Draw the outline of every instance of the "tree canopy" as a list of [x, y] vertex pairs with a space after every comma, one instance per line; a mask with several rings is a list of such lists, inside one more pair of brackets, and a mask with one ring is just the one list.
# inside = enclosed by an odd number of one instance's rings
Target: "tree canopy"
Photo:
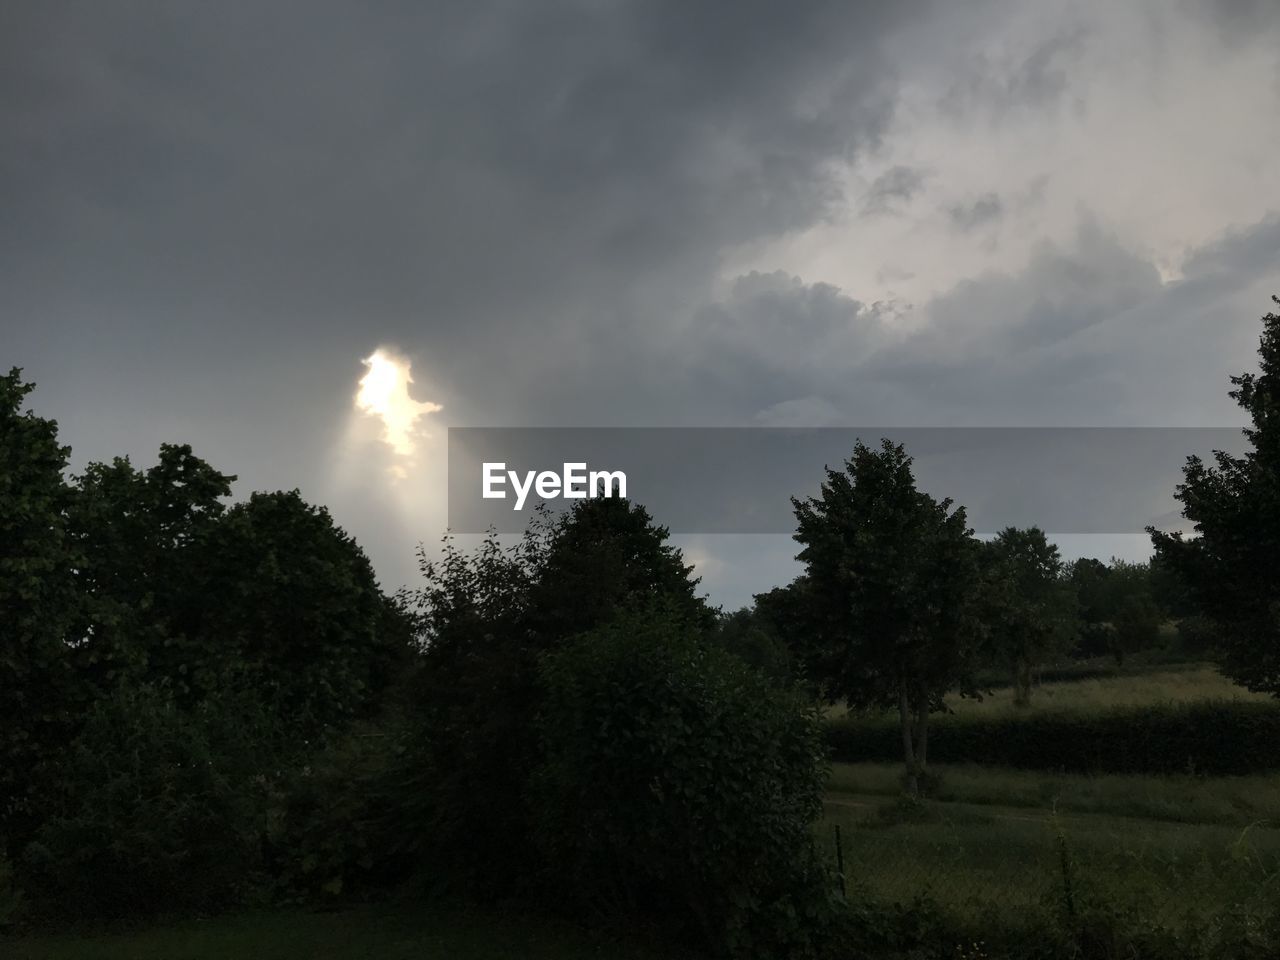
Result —
[[917, 490], [910, 460], [903, 447], [884, 440], [878, 450], [859, 442], [842, 470], [828, 469], [818, 497], [793, 501], [798, 527], [795, 538], [803, 547], [798, 557], [805, 566], [818, 668], [828, 698], [866, 707], [897, 706], [901, 720], [909, 788], [913, 792], [926, 759], [928, 713], [941, 708], [944, 695], [967, 681], [979, 632], [975, 612], [978, 583], [978, 544], [967, 525], [964, 509]]
[[34, 384], [22, 381], [20, 368], [0, 377], [0, 611], [0, 777], [0, 836], [12, 821], [30, 812], [30, 773], [35, 763], [70, 736], [75, 706], [80, 696], [71, 666], [68, 646], [76, 642], [75, 625], [82, 605], [73, 572], [82, 560], [65, 521], [73, 493], [63, 479], [70, 448], [58, 443], [56, 422], [21, 409]]
[[1251, 424], [1244, 432], [1251, 448], [1241, 458], [1216, 450], [1213, 465], [1189, 456], [1176, 496], [1197, 535], [1190, 537], [1150, 530], [1158, 558], [1179, 574], [1197, 605], [1215, 625], [1225, 673], [1249, 689], [1280, 696], [1280, 580], [1275, 573], [1280, 552], [1280, 315], [1269, 313], [1263, 317], [1259, 348], [1260, 369], [1230, 378], [1235, 388], [1228, 393], [1248, 415]]
[[1057, 546], [1048, 542], [1043, 531], [1035, 527], [1022, 529], [1007, 527], [984, 547], [987, 563], [986, 589], [990, 592], [984, 609], [988, 617], [988, 635], [991, 652], [1011, 667], [1014, 683], [1014, 703], [1023, 706], [1030, 704], [1032, 669], [1052, 656], [1066, 653], [1074, 643], [1075, 609], [1076, 602], [1070, 582], [1064, 578], [1063, 566]]

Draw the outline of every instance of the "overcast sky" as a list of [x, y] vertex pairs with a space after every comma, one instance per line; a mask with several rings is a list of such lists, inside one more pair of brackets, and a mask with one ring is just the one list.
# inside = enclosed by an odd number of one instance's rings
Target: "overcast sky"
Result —
[[[444, 531], [442, 441], [448, 425], [1212, 425], [1238, 423], [1226, 377], [1253, 365], [1260, 317], [1280, 283], [1280, 3], [1249, 0], [697, 3], [657, 0], [342, 4], [7, 0], [0, 8], [0, 362], [24, 367], [37, 411], [57, 418], [76, 465], [124, 453], [146, 466], [161, 442], [182, 442], [240, 480], [236, 491], [299, 487], [367, 547], [388, 589], [412, 576], [412, 546]], [[685, 541], [714, 599], [732, 604], [792, 576], [786, 537]], [[353, 404], [366, 359], [378, 348], [412, 362], [413, 450], [384, 444], [383, 423]]]

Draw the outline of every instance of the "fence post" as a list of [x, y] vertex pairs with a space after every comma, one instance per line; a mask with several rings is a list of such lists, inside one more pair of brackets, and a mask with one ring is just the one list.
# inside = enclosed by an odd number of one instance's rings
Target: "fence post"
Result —
[[839, 824], [834, 824], [837, 868], [842, 899], [847, 901], [846, 881], [844, 873], [844, 862], [842, 846], [841, 832]]

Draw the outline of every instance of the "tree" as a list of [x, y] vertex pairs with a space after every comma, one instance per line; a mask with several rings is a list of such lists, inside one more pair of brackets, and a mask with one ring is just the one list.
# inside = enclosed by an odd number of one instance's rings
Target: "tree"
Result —
[[1228, 393], [1249, 416], [1251, 424], [1244, 432], [1251, 448], [1240, 458], [1215, 450], [1213, 467], [1189, 456], [1176, 496], [1197, 535], [1190, 538], [1149, 529], [1160, 562], [1172, 568], [1185, 583], [1194, 603], [1215, 625], [1226, 674], [1249, 689], [1280, 697], [1280, 581], [1274, 573], [1280, 558], [1280, 314], [1264, 315], [1259, 347], [1260, 371], [1230, 378], [1235, 388]]
[[647, 606], [656, 601], [671, 604], [700, 629], [709, 630], [715, 625], [715, 613], [696, 592], [699, 581], [677, 547], [668, 544], [669, 530], [655, 523], [645, 507], [622, 498], [597, 498], [584, 500], [549, 524], [530, 597], [531, 628], [552, 640], [565, 639], [605, 623], [621, 610]]
[[1134, 563], [1115, 558], [1107, 566], [1094, 558], [1077, 560], [1071, 567], [1068, 579], [1076, 593], [1079, 613], [1078, 630], [1078, 650], [1086, 656], [1111, 655], [1121, 664], [1128, 654], [1157, 645], [1166, 613], [1156, 598], [1157, 583], [1165, 596], [1170, 593], [1168, 580], [1171, 575], [1166, 564]]
[[369, 560], [357, 543], [334, 522], [325, 508], [310, 505], [296, 492], [256, 493], [201, 530], [189, 546], [189, 568], [174, 609], [166, 675], [183, 679], [189, 698], [199, 699], [220, 686], [242, 683], [252, 687], [301, 730], [318, 730], [360, 714], [397, 672], [408, 652], [409, 632], [399, 609], [379, 588]]
[[937, 501], [916, 488], [909, 457], [901, 446], [884, 439], [878, 451], [859, 442], [843, 470], [828, 469], [818, 497], [793, 501], [798, 524], [795, 539], [804, 546], [798, 557], [805, 564], [819, 667], [827, 698], [865, 707], [898, 707], [908, 790], [915, 796], [926, 763], [929, 712], [943, 708], [943, 695], [967, 682], [979, 629], [975, 614], [978, 586], [978, 544], [967, 525], [963, 508], [951, 509], [951, 500]]
[[78, 478], [69, 522], [83, 559], [76, 572], [85, 601], [84, 620], [78, 631], [85, 639], [77, 650], [78, 667], [101, 694], [125, 677], [163, 679], [183, 683], [172, 660], [172, 620], [190, 565], [186, 550], [197, 536], [224, 513], [223, 499], [230, 496], [234, 476], [223, 474], [192, 453], [190, 445], [162, 444], [157, 464], [145, 471], [137, 470], [127, 458], [116, 458], [110, 463], [92, 462]]
[[754, 608], [745, 607], [719, 616], [714, 636], [717, 645], [733, 654], [755, 669], [776, 682], [789, 683], [792, 673], [788, 650], [770, 623]]
[[819, 693], [819, 679], [822, 673], [822, 659], [815, 644], [810, 622], [810, 585], [807, 577], [801, 575], [788, 584], [754, 596], [753, 619], [769, 636], [776, 637], [787, 654], [790, 677], [801, 683], [815, 695]]
[[19, 368], [14, 368], [0, 379], [0, 664], [0, 835], [12, 841], [32, 811], [31, 772], [37, 762], [65, 744], [72, 734], [81, 698], [71, 667], [70, 653], [80, 602], [73, 571], [81, 561], [68, 531], [66, 517], [72, 494], [62, 475], [71, 449], [58, 443], [56, 422], [21, 409], [34, 384], [22, 381]]
[[416, 737], [407, 752], [401, 780], [417, 855], [431, 859], [448, 879], [473, 893], [504, 892], [518, 877], [511, 864], [532, 865], [535, 855], [524, 797], [540, 749], [533, 721], [542, 705], [538, 661], [576, 636], [610, 622], [627, 611], [662, 605], [700, 632], [713, 624], [713, 613], [696, 594], [691, 569], [642, 506], [616, 499], [583, 500], [560, 517], [542, 513], [519, 544], [507, 550], [491, 535], [470, 555], [446, 539], [442, 558], [420, 560], [425, 584], [409, 598], [419, 615], [424, 659], [413, 684]]
[[1014, 702], [1017, 707], [1030, 705], [1032, 670], [1052, 655], [1067, 652], [1074, 638], [1075, 600], [1070, 584], [1063, 576], [1063, 566], [1057, 546], [1048, 542], [1043, 531], [1035, 527], [1023, 529], [1008, 527], [984, 547], [989, 567], [991, 598], [989, 636], [993, 653], [1011, 667], [1014, 681]]
[[536, 741], [531, 725], [537, 709], [536, 669], [540, 648], [528, 620], [530, 587], [543, 549], [542, 529], [534, 529], [516, 549], [505, 549], [492, 533], [474, 552], [465, 552], [446, 536], [439, 559], [418, 550], [424, 585], [406, 595], [418, 621], [421, 664], [408, 680], [409, 733], [390, 790], [402, 823], [404, 855], [412, 861], [431, 863], [438, 881], [470, 894], [484, 895], [509, 889], [532, 862], [529, 820], [522, 794], [535, 761]]

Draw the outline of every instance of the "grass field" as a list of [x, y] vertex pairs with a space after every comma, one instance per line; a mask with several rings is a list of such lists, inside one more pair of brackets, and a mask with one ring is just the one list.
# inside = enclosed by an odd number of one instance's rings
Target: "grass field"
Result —
[[[1024, 715], [1028, 712], [1091, 713], [1119, 708], [1214, 700], [1270, 703], [1274, 699], [1267, 695], [1250, 692], [1222, 675], [1215, 666], [1206, 663], [1133, 669], [1107, 676], [1039, 683], [1033, 687], [1031, 706], [1025, 709], [1014, 707], [1011, 687], [997, 685], [979, 699], [951, 695], [946, 698], [947, 705], [958, 717], [975, 719], [1013, 715]], [[834, 718], [844, 717], [848, 712], [844, 706], [835, 706], [828, 709], [828, 715]]]
[[[1209, 700], [1236, 700], [1252, 702], [1270, 702], [1272, 698], [1264, 694], [1252, 693], [1223, 676], [1211, 665], [1205, 664], [1189, 669], [1159, 669], [1145, 673], [1046, 683], [1034, 686], [1030, 711], [1087, 713], [1118, 708]], [[995, 689], [981, 700], [952, 696], [947, 699], [948, 706], [960, 716], [990, 716], [1013, 713], [1020, 710], [1013, 705], [1012, 689], [1005, 687]]]
[[655, 960], [672, 957], [671, 952], [591, 935], [571, 927], [524, 915], [474, 911], [461, 912], [415, 906], [411, 908], [372, 908], [326, 913], [279, 911], [189, 922], [132, 933], [44, 936], [0, 941], [0, 955], [8, 960], [228, 960], [233, 957], [260, 960], [491, 960], [526, 958], [530, 960]]
[[1209, 779], [1186, 777], [1078, 776], [960, 765], [933, 767], [941, 782], [934, 797], [917, 809], [903, 805], [897, 764], [836, 764], [831, 776], [818, 842], [833, 856], [835, 824], [841, 826], [847, 877], [861, 894], [883, 902], [906, 902], [926, 894], [944, 907], [972, 917], [998, 913], [1016, 923], [1021, 914], [1059, 906], [1064, 888], [1063, 855], [1065, 847], [1075, 896], [1131, 910], [1153, 921], [1176, 924], [1193, 914], [1207, 919], [1227, 910], [1263, 911], [1280, 899], [1280, 775]]
[[[1065, 851], [1074, 895], [1134, 911], [1151, 920], [1173, 924], [1192, 914], [1207, 918], [1232, 909], [1260, 910], [1280, 899], [1280, 774], [1232, 777], [1080, 775], [958, 764], [932, 766], [940, 781], [931, 798], [917, 809], [901, 803], [901, 765], [884, 763], [835, 764], [831, 773], [820, 842], [831, 852], [837, 823], [842, 828], [846, 873], [854, 887], [874, 899], [907, 902], [925, 893], [943, 906], [975, 917], [998, 912], [1006, 917], [1062, 905]], [[1010, 689], [998, 689], [982, 700], [948, 698], [957, 720], [1003, 719], [1049, 713], [1095, 716], [1126, 708], [1210, 700], [1269, 701], [1232, 683], [1209, 664], [1149, 668], [1036, 686], [1029, 709], [1014, 708]]]
[[[1073, 775], [967, 765], [938, 765], [931, 770], [942, 778], [935, 799], [941, 802], [1035, 810], [1045, 813], [1104, 815], [1180, 823], [1214, 825], [1243, 828], [1261, 821], [1280, 828], [1280, 774], [1206, 779], [1184, 776]], [[901, 794], [901, 765], [880, 763], [834, 764], [828, 787], [832, 796], [875, 803]]]

